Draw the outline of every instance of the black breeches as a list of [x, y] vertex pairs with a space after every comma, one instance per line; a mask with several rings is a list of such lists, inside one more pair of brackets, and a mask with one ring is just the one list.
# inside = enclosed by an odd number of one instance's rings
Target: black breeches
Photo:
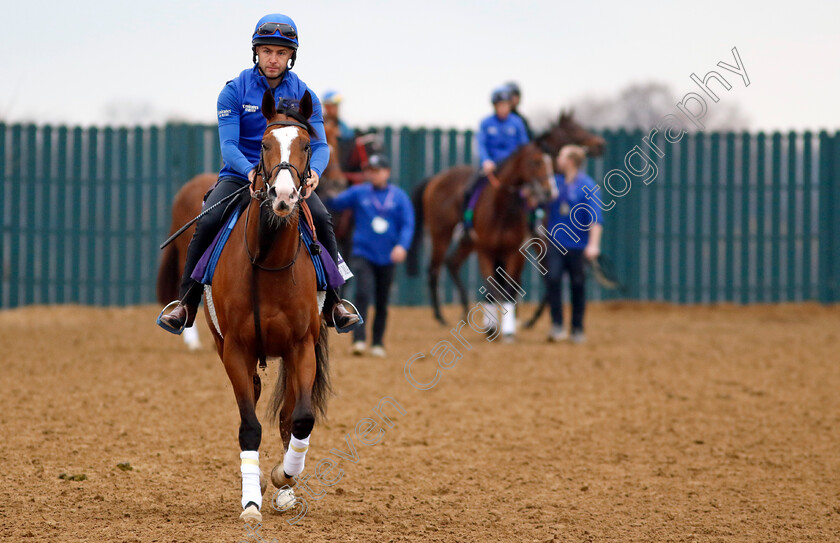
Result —
[[[190, 277], [196, 265], [217, 234], [221, 227], [229, 205], [236, 205], [239, 199], [235, 198], [227, 203], [218, 206], [197, 221], [195, 230], [188, 249], [179, 294], [182, 301], [192, 305], [198, 305], [202, 292], [200, 288], [194, 288], [198, 283]], [[234, 177], [224, 177], [219, 180], [207, 197], [203, 209], [207, 209], [247, 184], [247, 181]]]

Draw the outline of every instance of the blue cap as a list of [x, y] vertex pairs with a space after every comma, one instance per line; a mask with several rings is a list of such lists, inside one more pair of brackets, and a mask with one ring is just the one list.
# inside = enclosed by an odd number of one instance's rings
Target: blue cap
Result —
[[491, 95], [491, 101], [494, 106], [497, 102], [504, 101], [512, 101], [512, 93], [510, 88], [506, 86], [495, 88]]
[[343, 99], [343, 97], [338, 91], [334, 90], [329, 90], [324, 93], [321, 100], [323, 104], [340, 104]]

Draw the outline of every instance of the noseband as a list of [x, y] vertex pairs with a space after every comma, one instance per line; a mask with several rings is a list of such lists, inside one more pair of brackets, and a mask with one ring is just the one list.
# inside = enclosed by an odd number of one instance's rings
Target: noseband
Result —
[[[280, 173], [280, 171], [287, 170], [294, 173], [293, 177], [297, 177], [298, 181], [298, 186], [296, 190], [297, 196], [300, 197], [300, 193], [308, 184], [307, 180], [310, 175], [310, 165], [312, 153], [311, 145], [307, 144], [306, 149], [306, 161], [303, 173], [292, 164], [288, 162], [282, 162], [274, 166], [270, 171], [266, 172], [266, 169], [263, 149], [260, 153], [260, 160], [257, 169], [256, 175], [260, 176], [263, 180], [264, 189], [254, 191], [254, 198], [264, 202], [267, 201], [267, 192], [270, 180]], [[268, 124], [265, 131], [267, 131], [274, 126], [294, 126], [308, 131], [307, 127], [301, 123], [293, 121], [276, 121]]]

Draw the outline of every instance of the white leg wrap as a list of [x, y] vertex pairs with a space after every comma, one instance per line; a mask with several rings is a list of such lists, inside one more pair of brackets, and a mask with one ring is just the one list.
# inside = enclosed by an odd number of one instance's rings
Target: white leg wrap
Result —
[[516, 329], [515, 304], [511, 303], [503, 303], [502, 306], [504, 310], [503, 313], [501, 327], [501, 331], [503, 335], [511, 335], [515, 333]]
[[195, 350], [200, 348], [200, 342], [198, 330], [197, 326], [195, 325], [185, 328], [183, 333], [183, 337], [184, 341], [191, 350]]
[[284, 456], [283, 463], [283, 469], [286, 474], [292, 477], [299, 475], [304, 469], [306, 453], [309, 445], [310, 435], [301, 441], [292, 435], [289, 447]]
[[491, 327], [489, 326], [497, 327], [498, 323], [499, 315], [497, 306], [495, 304], [483, 303], [484, 309], [485, 327]]
[[259, 451], [243, 451], [240, 453], [241, 463], [242, 485], [242, 503], [243, 510], [249, 502], [255, 502], [260, 509], [262, 502], [262, 493], [260, 483]]

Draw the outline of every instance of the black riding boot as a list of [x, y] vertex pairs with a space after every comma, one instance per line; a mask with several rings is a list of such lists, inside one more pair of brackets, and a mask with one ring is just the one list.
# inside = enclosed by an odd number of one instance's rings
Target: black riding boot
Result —
[[[331, 216], [318, 196], [313, 193], [307, 200], [307, 204], [310, 209], [318, 238], [337, 265], [338, 263], [338, 250]], [[327, 325], [333, 326], [341, 333], [349, 331], [362, 323], [360, 316], [347, 310], [336, 289], [328, 289], [323, 311]]]

